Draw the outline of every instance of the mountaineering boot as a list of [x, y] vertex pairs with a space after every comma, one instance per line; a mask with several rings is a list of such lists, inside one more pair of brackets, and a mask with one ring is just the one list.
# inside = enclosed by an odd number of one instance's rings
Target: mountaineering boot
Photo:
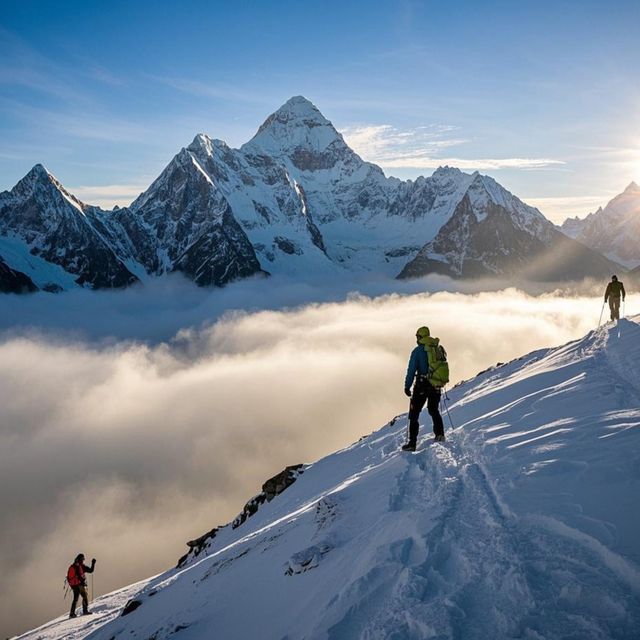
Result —
[[70, 613], [69, 617], [70, 619], [78, 617], [77, 616], [74, 612]]
[[414, 452], [416, 449], [416, 444], [414, 443], [408, 442], [401, 447], [402, 451], [409, 451]]
[[446, 439], [444, 435], [436, 435], [434, 441], [437, 442], [442, 442], [446, 441]]

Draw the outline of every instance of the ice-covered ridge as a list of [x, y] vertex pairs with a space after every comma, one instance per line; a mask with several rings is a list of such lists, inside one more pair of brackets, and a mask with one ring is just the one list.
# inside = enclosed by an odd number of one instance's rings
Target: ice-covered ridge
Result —
[[[398, 451], [406, 435], [406, 415], [399, 416], [364, 439], [305, 468], [304, 475], [237, 529], [222, 528], [205, 552], [183, 570], [175, 570], [97, 600], [91, 620], [57, 620], [23, 637], [43, 640], [89, 638], [97, 640], [124, 637], [167, 637], [181, 629], [192, 639], [207, 638], [214, 631], [226, 639], [247, 638], [487, 638], [635, 638], [640, 624], [640, 549], [637, 506], [640, 427], [640, 328], [636, 319], [608, 325], [562, 347], [537, 351], [510, 363], [493, 368], [449, 391], [449, 407], [453, 430], [447, 421], [447, 444], [432, 444], [425, 426], [415, 455]], [[118, 617], [129, 598], [140, 604], [130, 615]]]

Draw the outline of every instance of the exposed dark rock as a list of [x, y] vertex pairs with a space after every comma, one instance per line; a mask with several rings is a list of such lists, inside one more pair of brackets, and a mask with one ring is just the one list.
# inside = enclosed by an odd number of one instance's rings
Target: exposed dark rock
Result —
[[262, 492], [265, 494], [267, 501], [271, 501], [275, 496], [281, 493], [292, 484], [296, 481], [300, 474], [304, 473], [303, 464], [298, 464], [296, 465], [288, 466], [281, 472], [277, 474], [265, 482], [262, 486]]
[[126, 616], [138, 609], [142, 604], [141, 600], [133, 599], [126, 604], [121, 614], [121, 618], [122, 617]]
[[284, 253], [291, 255], [300, 255], [304, 252], [293, 242], [288, 239], [281, 236], [276, 236], [274, 239], [274, 244]]
[[295, 166], [301, 170], [306, 171], [313, 171], [325, 169], [330, 169], [336, 164], [337, 159], [334, 154], [327, 152], [315, 152], [302, 148], [297, 148], [292, 155], [292, 161]]
[[[295, 482], [304, 471], [304, 464], [290, 465], [268, 480], [262, 485], [261, 492], [248, 501], [241, 512], [231, 523], [233, 529], [239, 527], [250, 517], [256, 513], [261, 505], [272, 500]], [[215, 527], [201, 536], [188, 542], [189, 551], [177, 561], [177, 568], [181, 568], [192, 558], [197, 556], [208, 547], [222, 527]]]
[[0, 292], [5, 293], [15, 293], [19, 294], [23, 293], [34, 292], [39, 289], [27, 275], [19, 271], [10, 268], [0, 256]]

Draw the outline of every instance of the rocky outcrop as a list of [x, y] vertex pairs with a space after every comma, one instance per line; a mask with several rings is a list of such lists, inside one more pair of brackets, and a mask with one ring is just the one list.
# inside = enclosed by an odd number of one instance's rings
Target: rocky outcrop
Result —
[[265, 502], [269, 502], [296, 481], [300, 474], [304, 473], [304, 469], [302, 464], [288, 466], [281, 472], [266, 481], [262, 486], [261, 492], [248, 501], [239, 515], [234, 520], [232, 524], [232, 528], [236, 528], [242, 524], [248, 518], [255, 514], [258, 510], [259, 506]]
[[[304, 464], [290, 465], [282, 471], [270, 478], [262, 485], [261, 492], [247, 502], [240, 513], [231, 523], [231, 528], [235, 529], [240, 526], [250, 517], [256, 513], [261, 505], [272, 500], [293, 484], [304, 471]], [[183, 567], [191, 559], [196, 557], [206, 549], [216, 537], [220, 530], [229, 525], [224, 525], [220, 527], [215, 527], [201, 536], [186, 543], [189, 548], [188, 552], [178, 560], [177, 567]]]

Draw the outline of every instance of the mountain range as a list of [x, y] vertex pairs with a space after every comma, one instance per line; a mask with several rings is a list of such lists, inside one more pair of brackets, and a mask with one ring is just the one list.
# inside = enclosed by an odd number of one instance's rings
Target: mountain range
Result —
[[520, 277], [544, 281], [605, 277], [622, 270], [617, 252], [605, 257], [575, 233], [563, 233], [538, 210], [528, 206], [488, 176], [441, 166], [432, 176], [403, 181], [385, 175], [380, 167], [362, 160], [345, 142], [342, 136], [311, 102], [300, 96], [291, 98], [262, 124], [253, 138], [237, 150], [201, 133], [175, 156], [159, 176], [130, 206], [109, 211], [81, 202], [41, 165], [37, 165], [10, 191], [0, 193], [0, 290], [14, 292], [39, 290], [58, 291], [77, 287], [118, 288], [176, 271], [202, 286], [222, 286], [232, 281], [256, 275], [287, 274], [302, 279], [306, 277], [343, 278], [354, 272], [372, 272], [405, 279], [438, 273], [457, 278]]
[[415, 454], [399, 450], [406, 437], [407, 414], [397, 416], [359, 441], [312, 464], [294, 465], [268, 480], [234, 520], [187, 543], [188, 551], [173, 569], [98, 598], [92, 603], [93, 615], [70, 620], [68, 613], [20, 637], [24, 640], [181, 640], [246, 640], [438, 639], [636, 640], [640, 623], [640, 546], [637, 498], [640, 487], [640, 327], [636, 319], [610, 323], [567, 345], [535, 351], [509, 363], [496, 365], [450, 390], [445, 443], [434, 443], [426, 418]]
[[631, 182], [623, 192], [615, 197], [604, 207], [584, 218], [571, 218], [565, 221], [561, 228], [565, 234], [577, 240], [631, 270], [640, 268], [640, 188], [635, 182]]

